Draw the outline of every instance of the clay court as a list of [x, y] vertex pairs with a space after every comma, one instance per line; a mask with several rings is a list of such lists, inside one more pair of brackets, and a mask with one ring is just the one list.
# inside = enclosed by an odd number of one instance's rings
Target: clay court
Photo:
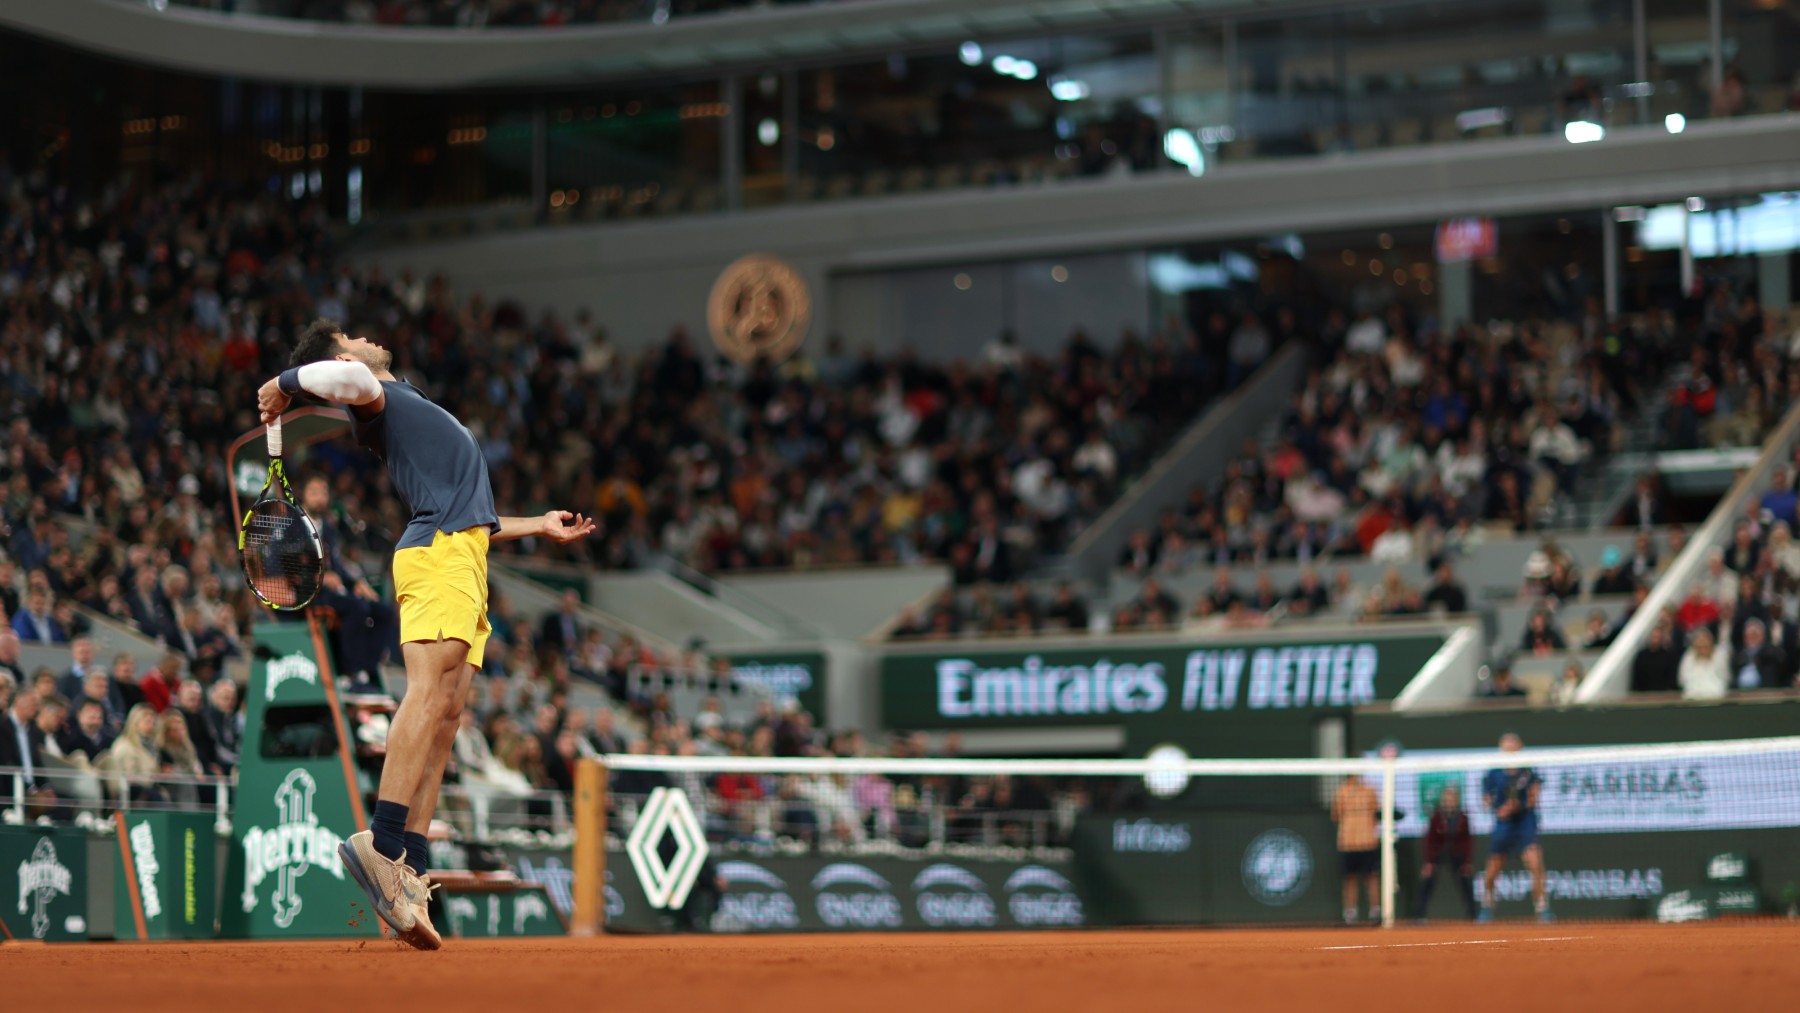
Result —
[[1765, 1007], [1778, 996], [1800, 994], [1800, 926], [1759, 922], [1687, 926], [1584, 925], [1404, 928], [1389, 932], [1342, 930], [1095, 932], [1090, 933], [648, 938], [451, 943], [437, 955], [405, 951], [392, 942], [143, 944], [0, 947], [0, 973], [8, 1009], [39, 1010], [65, 1007], [74, 982], [84, 1009], [127, 1008], [137, 1011], [248, 1008], [264, 1013], [306, 1009], [356, 1009], [400, 995], [409, 1009], [562, 1009], [787, 1011], [799, 1008], [873, 1010], [1113, 1010], [1204, 1009], [1239, 1011], [1327, 1009], [1436, 1010], [1698, 1010]]

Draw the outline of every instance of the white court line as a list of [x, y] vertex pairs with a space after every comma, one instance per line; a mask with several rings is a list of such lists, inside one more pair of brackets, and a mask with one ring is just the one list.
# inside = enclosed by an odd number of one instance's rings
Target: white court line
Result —
[[1474, 940], [1354, 945], [1317, 947], [1321, 951], [1338, 951], [1399, 948], [1432, 947], [1495, 944], [1518, 942], [1541, 942], [1583, 940], [1594, 938], [1590, 936], [1566, 936], [1564, 937], [1535, 937], [1523, 939], [1484, 939]]

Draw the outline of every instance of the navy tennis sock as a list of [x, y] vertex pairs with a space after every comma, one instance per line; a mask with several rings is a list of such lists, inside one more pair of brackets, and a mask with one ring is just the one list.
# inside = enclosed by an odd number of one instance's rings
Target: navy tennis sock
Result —
[[406, 863], [416, 875], [424, 876], [428, 869], [429, 847], [428, 837], [421, 833], [406, 831], [404, 835]]
[[405, 837], [405, 826], [409, 810], [409, 806], [387, 801], [378, 801], [371, 822], [374, 849], [380, 854], [392, 860], [399, 860], [406, 846]]

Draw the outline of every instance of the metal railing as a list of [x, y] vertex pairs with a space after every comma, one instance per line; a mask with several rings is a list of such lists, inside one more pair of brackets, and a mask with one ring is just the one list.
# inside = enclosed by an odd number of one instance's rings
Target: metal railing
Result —
[[[4, 822], [17, 825], [29, 822], [28, 809], [48, 807], [53, 812], [72, 812], [74, 823], [99, 825], [114, 812], [153, 811], [194, 813], [212, 811], [221, 832], [229, 829], [236, 775], [194, 775], [169, 772], [152, 775], [126, 775], [60, 761], [58, 765], [47, 764], [34, 768], [32, 785], [44, 787], [55, 793], [54, 803], [36, 803], [28, 794], [27, 771], [22, 767], [0, 767], [0, 782], [10, 787], [10, 802], [4, 807]], [[133, 797], [134, 788], [193, 788], [192, 797], [175, 798], [176, 794], [187, 796], [186, 792], [171, 793], [166, 799]]]

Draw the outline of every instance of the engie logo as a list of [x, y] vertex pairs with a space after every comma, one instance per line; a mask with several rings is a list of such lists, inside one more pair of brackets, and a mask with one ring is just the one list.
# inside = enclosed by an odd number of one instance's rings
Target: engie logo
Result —
[[726, 881], [726, 891], [720, 901], [718, 917], [735, 927], [758, 930], [798, 928], [799, 922], [797, 909], [784, 880], [762, 866], [743, 861], [728, 861], [718, 864], [718, 874]]
[[49, 906], [57, 894], [68, 896], [72, 890], [72, 872], [60, 862], [50, 838], [40, 838], [28, 859], [20, 863], [17, 870], [18, 882], [18, 913], [22, 915], [30, 911], [33, 939], [44, 939], [50, 926]]
[[888, 882], [873, 870], [858, 864], [841, 862], [827, 865], [812, 880], [817, 913], [826, 924], [835, 928], [899, 928], [903, 921], [901, 907]]
[[303, 906], [296, 882], [315, 866], [341, 881], [345, 873], [336, 851], [342, 840], [338, 834], [319, 824], [312, 805], [317, 783], [303, 768], [291, 770], [273, 794], [280, 822], [271, 828], [251, 827], [245, 831], [242, 841], [245, 863], [245, 884], [241, 900], [243, 912], [251, 913], [258, 904], [257, 890], [272, 873], [278, 883], [271, 896], [274, 923], [281, 928], [290, 927]]
[[1022, 867], [1011, 874], [1004, 884], [1009, 912], [1016, 923], [1023, 926], [1076, 926], [1084, 923], [1084, 909], [1070, 882], [1060, 874], [1043, 866], [1032, 865]]
[[1188, 851], [1192, 843], [1191, 829], [1186, 825], [1158, 823], [1148, 818], [1141, 818], [1135, 821], [1115, 820], [1112, 829], [1113, 850], [1117, 853], [1181, 854]]
[[267, 663], [265, 680], [266, 686], [266, 700], [273, 701], [276, 697], [278, 689], [282, 684], [292, 681], [299, 681], [316, 686], [318, 681], [318, 666], [312, 659], [301, 653], [297, 653], [273, 660]]
[[763, 687], [776, 697], [796, 697], [813, 687], [813, 676], [808, 667], [800, 664], [791, 664], [747, 662], [732, 667], [733, 678], [739, 682]]
[[160, 870], [155, 854], [154, 831], [149, 823], [140, 823], [130, 829], [128, 836], [145, 919], [153, 919], [162, 915], [161, 900], [156, 881], [157, 874]]
[[1309, 885], [1313, 869], [1313, 860], [1307, 842], [1298, 834], [1286, 829], [1273, 829], [1260, 834], [1247, 847], [1242, 860], [1241, 873], [1245, 887], [1254, 898], [1268, 906], [1277, 907], [1286, 906], [1304, 894]]
[[925, 923], [933, 927], [992, 927], [996, 922], [996, 908], [981, 879], [964, 868], [946, 863], [938, 863], [927, 867], [914, 880], [912, 885], [917, 912]]

